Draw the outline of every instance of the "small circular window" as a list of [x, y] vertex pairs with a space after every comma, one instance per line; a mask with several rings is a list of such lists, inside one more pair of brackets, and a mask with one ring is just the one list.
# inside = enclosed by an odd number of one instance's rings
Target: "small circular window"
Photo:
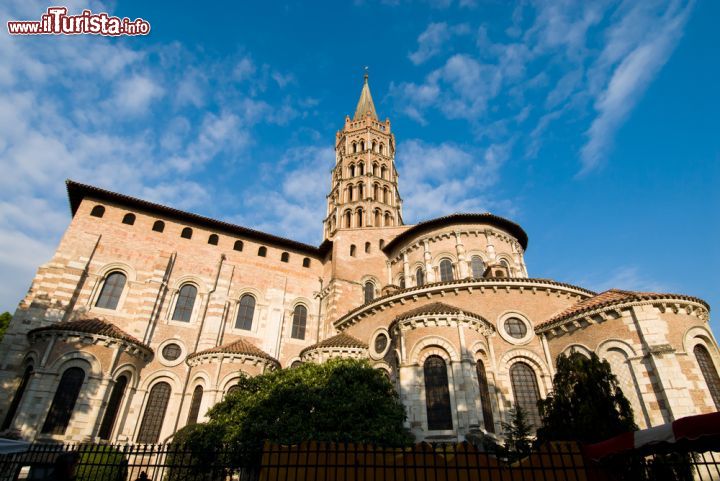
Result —
[[383, 331], [377, 335], [375, 339], [374, 346], [376, 353], [380, 354], [384, 352], [388, 344], [388, 337]]
[[521, 320], [515, 317], [511, 317], [505, 321], [504, 326], [506, 333], [510, 336], [516, 339], [523, 339], [527, 334], [527, 327], [525, 323]]
[[165, 360], [170, 361], [174, 361], [178, 359], [182, 353], [182, 349], [179, 345], [174, 343], [170, 343], [165, 346], [162, 350], [162, 355]]

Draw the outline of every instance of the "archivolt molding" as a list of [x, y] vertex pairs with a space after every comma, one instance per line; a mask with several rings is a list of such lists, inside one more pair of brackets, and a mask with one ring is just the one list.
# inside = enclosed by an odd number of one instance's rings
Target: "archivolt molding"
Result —
[[368, 359], [368, 349], [356, 347], [322, 347], [320, 348], [312, 349], [302, 352], [300, 360], [304, 362], [315, 362], [320, 363], [332, 358], [359, 359]]
[[501, 290], [508, 292], [512, 290], [530, 295], [542, 295], [570, 298], [578, 302], [596, 295], [596, 293], [576, 286], [543, 279], [517, 278], [498, 279], [494, 278], [477, 279], [469, 278], [443, 282], [437, 282], [420, 286], [412, 286], [377, 298], [350, 311], [336, 320], [333, 324], [338, 331], [344, 330], [365, 318], [397, 305], [404, 305], [410, 302], [414, 302], [421, 298], [431, 300], [434, 295], [443, 296], [449, 293], [458, 294], [462, 292], [473, 293], [478, 292], [482, 295], [486, 291], [497, 292]]
[[[432, 335], [424, 337], [416, 342], [404, 364], [422, 364], [426, 358], [434, 353], [439, 355], [447, 361], [452, 361], [459, 362], [460, 358], [456, 350], [449, 341], [441, 337]], [[433, 348], [427, 350], [425, 348]]]
[[696, 345], [701, 344], [708, 349], [709, 352], [716, 356], [718, 355], [718, 350], [717, 345], [711, 332], [705, 326], [694, 326], [687, 330], [683, 338], [683, 348], [686, 353], [691, 353]]
[[565, 348], [561, 353], [568, 357], [571, 353], [576, 352], [581, 354], [589, 358], [590, 358], [593, 351], [586, 346], [582, 344], [578, 343], [574, 343], [565, 347]]
[[99, 379], [103, 378], [103, 372], [101, 363], [93, 354], [83, 351], [71, 351], [57, 358], [48, 366], [41, 371], [44, 373], [60, 373], [71, 367], [80, 367], [84, 369], [89, 377]]
[[481, 359], [485, 360], [490, 358], [488, 345], [484, 342], [479, 340], [473, 343], [470, 347], [470, 353], [472, 353], [474, 360]]
[[512, 349], [504, 354], [499, 361], [500, 370], [509, 373], [511, 366], [517, 362], [526, 362], [530, 364], [540, 372], [545, 377], [550, 378], [549, 370], [543, 359], [537, 354], [532, 351], [525, 349]]
[[599, 357], [605, 359], [609, 350], [619, 350], [626, 354], [626, 358], [630, 359], [635, 358], [637, 354], [631, 345], [626, 342], [622, 340], [614, 339], [610, 339], [603, 342], [599, 345], [597, 349], [597, 353]]
[[137, 273], [135, 269], [130, 265], [126, 263], [118, 261], [106, 264], [101, 267], [96, 271], [95, 275], [100, 279], [104, 279], [108, 275], [113, 272], [117, 271], [121, 272], [125, 274], [128, 282], [137, 282]]
[[111, 374], [111, 378], [115, 380], [123, 374], [127, 374], [129, 378], [129, 385], [133, 388], [137, 388], [139, 383], [140, 379], [139, 373], [136, 366], [130, 363], [124, 363], [116, 368]]
[[150, 387], [158, 382], [163, 381], [168, 382], [171, 386], [172, 393], [177, 394], [182, 386], [182, 382], [179, 376], [174, 372], [167, 370], [160, 370], [149, 375], [144, 379], [142, 381], [139, 390], [148, 391]]
[[200, 370], [193, 373], [190, 383], [187, 385], [190, 393], [198, 385], [202, 386], [204, 390], [210, 389], [213, 384], [211, 381], [210, 376], [207, 372]]
[[237, 372], [232, 372], [223, 377], [221, 381], [219, 381], [216, 388], [224, 393], [231, 387], [238, 384], [239, 380], [245, 376], [250, 376], [242, 371]]
[[179, 291], [182, 286], [187, 284], [191, 284], [195, 286], [198, 290], [198, 295], [203, 295], [207, 294], [208, 290], [206, 284], [200, 277], [193, 275], [184, 275], [173, 282], [171, 290], [175, 291]]

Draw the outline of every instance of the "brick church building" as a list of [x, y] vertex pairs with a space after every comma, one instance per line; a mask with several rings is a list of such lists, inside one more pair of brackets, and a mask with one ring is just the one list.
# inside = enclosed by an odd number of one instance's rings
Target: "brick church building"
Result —
[[178, 428], [204, 420], [207, 410], [235, 388], [239, 377], [336, 357], [363, 358], [387, 375], [407, 410], [407, 424], [418, 440], [463, 440], [468, 433], [496, 436], [512, 405], [520, 405], [538, 422], [536, 402], [550, 391], [556, 356], [570, 352], [595, 353], [609, 362], [633, 408], [637, 424], [644, 429], [688, 415], [716, 411], [720, 405], [720, 352], [709, 326], [709, 306], [703, 300], [686, 295], [612, 290], [601, 293], [549, 279], [533, 277], [524, 259], [529, 237], [517, 223], [489, 213], [456, 213], [411, 225], [404, 224], [391, 123], [377, 116], [366, 77], [356, 111], [335, 135], [336, 164], [332, 171], [321, 245], [310, 245], [67, 180], [72, 219], [52, 259], [40, 266], [26, 296], [22, 299], [0, 347], [0, 430], [16, 429], [29, 440], [156, 443], [167, 441]]

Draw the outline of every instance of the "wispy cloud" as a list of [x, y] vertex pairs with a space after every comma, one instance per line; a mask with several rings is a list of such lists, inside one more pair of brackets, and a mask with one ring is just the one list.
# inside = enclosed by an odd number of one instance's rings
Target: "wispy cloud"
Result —
[[444, 22], [439, 23], [430, 23], [425, 31], [420, 34], [417, 40], [418, 44], [417, 50], [409, 54], [408, 58], [416, 65], [422, 64], [431, 58], [441, 53], [454, 36], [468, 34], [470, 31], [468, 24], [450, 25]]

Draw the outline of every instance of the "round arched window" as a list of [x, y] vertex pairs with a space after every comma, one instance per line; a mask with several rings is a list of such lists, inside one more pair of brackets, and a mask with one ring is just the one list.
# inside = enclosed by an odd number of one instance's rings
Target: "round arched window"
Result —
[[506, 333], [510, 336], [516, 339], [523, 339], [527, 334], [527, 326], [523, 321], [518, 318], [514, 317], [510, 317], [505, 321], [504, 326]]
[[385, 350], [388, 344], [388, 336], [384, 332], [380, 332], [375, 338], [374, 347], [377, 354], [382, 354]]
[[170, 361], [174, 361], [178, 359], [182, 353], [182, 349], [179, 345], [174, 343], [170, 343], [163, 347], [162, 351], [162, 355], [165, 360]]

